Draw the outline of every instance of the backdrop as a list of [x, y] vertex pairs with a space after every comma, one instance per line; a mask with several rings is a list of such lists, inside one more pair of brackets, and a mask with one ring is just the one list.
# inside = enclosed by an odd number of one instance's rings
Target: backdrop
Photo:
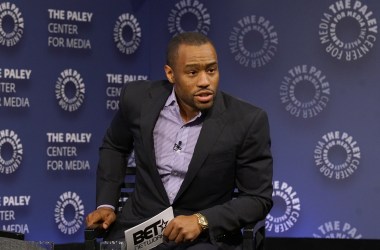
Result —
[[58, 243], [82, 241], [85, 216], [95, 208], [95, 175], [98, 157], [98, 148], [106, 128], [116, 110], [121, 86], [136, 79], [160, 79], [164, 77], [163, 69], [166, 44], [173, 35], [185, 31], [200, 31], [213, 39], [219, 54], [222, 90], [264, 108], [269, 113], [274, 161], [274, 207], [266, 219], [267, 236], [277, 237], [366, 238], [380, 239], [380, 228], [377, 220], [380, 209], [380, 184], [379, 111], [380, 97], [379, 75], [378, 22], [380, 18], [380, 2], [376, 0], [324, 0], [316, 1], [294, 0], [235, 0], [144, 0], [66, 0], [44, 1], [0, 0], [0, 229], [25, 233], [28, 240], [50, 240]]

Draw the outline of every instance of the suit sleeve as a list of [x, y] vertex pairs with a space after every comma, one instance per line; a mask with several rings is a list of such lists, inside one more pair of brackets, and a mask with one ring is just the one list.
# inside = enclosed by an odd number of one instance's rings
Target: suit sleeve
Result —
[[119, 108], [104, 136], [102, 144], [99, 151], [99, 162], [97, 170], [96, 195], [96, 205], [110, 205], [117, 207], [118, 200], [120, 195], [120, 188], [124, 181], [127, 161], [127, 158], [131, 153], [133, 149], [133, 136], [128, 128], [128, 124], [123, 114], [126, 108], [122, 101], [124, 95], [127, 89], [124, 87], [121, 97]]
[[273, 204], [272, 199], [272, 179], [273, 171], [272, 167], [273, 163], [270, 147], [271, 144], [269, 132], [269, 126], [267, 114], [262, 110], [254, 115], [244, 117], [249, 125], [246, 134], [240, 147], [236, 155], [236, 186], [239, 191], [238, 197], [226, 203], [201, 211], [205, 215], [209, 222], [209, 226], [210, 238], [217, 241], [230, 232], [236, 231], [248, 224], [253, 224], [265, 218], [269, 212]]

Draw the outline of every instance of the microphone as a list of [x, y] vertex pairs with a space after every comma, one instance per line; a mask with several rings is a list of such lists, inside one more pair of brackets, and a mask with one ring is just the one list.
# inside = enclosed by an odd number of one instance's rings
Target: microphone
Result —
[[179, 141], [177, 145], [177, 143], [174, 143], [173, 149], [174, 151], [178, 151], [182, 150], [181, 144], [182, 146], [182, 141]]

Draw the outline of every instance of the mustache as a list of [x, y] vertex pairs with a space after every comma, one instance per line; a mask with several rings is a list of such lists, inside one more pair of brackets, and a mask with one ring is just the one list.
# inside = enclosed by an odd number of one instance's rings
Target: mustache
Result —
[[210, 89], [203, 89], [196, 91], [194, 94], [194, 96], [201, 95], [214, 95], [215, 93], [215, 91]]

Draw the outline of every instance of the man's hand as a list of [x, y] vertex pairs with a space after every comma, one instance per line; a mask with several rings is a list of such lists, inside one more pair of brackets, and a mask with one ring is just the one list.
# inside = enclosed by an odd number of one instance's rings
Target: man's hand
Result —
[[177, 244], [182, 242], [191, 241], [195, 240], [200, 234], [202, 232], [202, 228], [201, 227], [198, 223], [198, 218], [194, 215], [186, 216], [180, 215], [182, 216], [178, 216], [171, 220], [165, 229], [163, 233], [163, 236], [167, 238], [167, 239], [171, 241], [175, 241]]
[[106, 207], [101, 207], [94, 211], [89, 214], [86, 219], [86, 224], [88, 228], [93, 229], [100, 227], [104, 228], [102, 229], [107, 229], [116, 219], [116, 215], [113, 209]]

